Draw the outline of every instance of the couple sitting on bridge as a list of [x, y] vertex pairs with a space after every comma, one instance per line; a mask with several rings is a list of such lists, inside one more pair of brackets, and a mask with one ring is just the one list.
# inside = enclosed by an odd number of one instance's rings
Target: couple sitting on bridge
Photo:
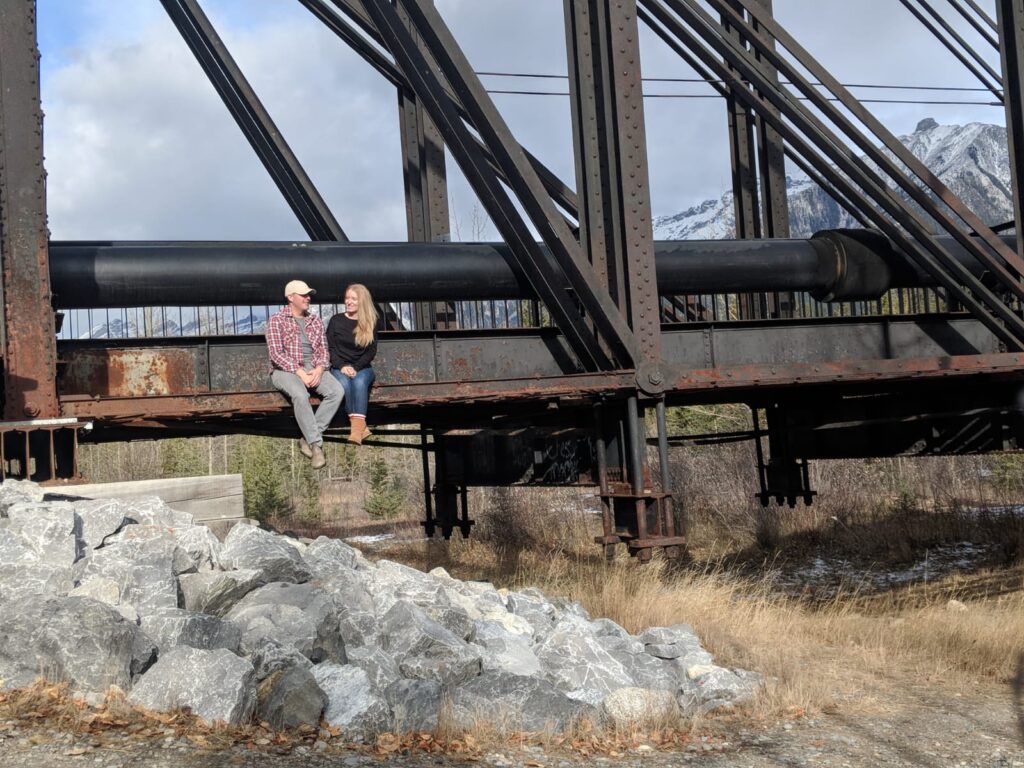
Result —
[[[368, 289], [360, 284], [348, 285], [344, 295], [344, 312], [333, 315], [326, 330], [319, 316], [309, 312], [311, 297], [316, 291], [300, 280], [292, 280], [285, 287], [286, 306], [267, 320], [266, 335], [273, 385], [287, 396], [292, 403], [302, 436], [299, 442], [300, 451], [310, 459], [315, 470], [324, 467], [323, 436], [343, 400], [349, 416], [349, 442], [360, 444], [370, 433], [366, 426], [369, 390], [375, 378], [371, 363], [376, 353], [379, 318]], [[322, 397], [315, 414], [309, 402], [310, 390]]]

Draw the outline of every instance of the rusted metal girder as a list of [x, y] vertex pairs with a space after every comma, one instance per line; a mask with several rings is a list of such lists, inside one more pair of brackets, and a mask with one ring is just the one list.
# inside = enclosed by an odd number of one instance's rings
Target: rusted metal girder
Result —
[[4, 401], [3, 415], [7, 421], [57, 417], [59, 410], [55, 387], [56, 349], [54, 318], [51, 303], [48, 261], [48, 234], [46, 226], [45, 178], [43, 167], [42, 113], [40, 107], [39, 58], [36, 41], [35, 0], [8, 0], [0, 4], [0, 259], [2, 266]]
[[[399, 86], [397, 91], [408, 236], [409, 241], [425, 243], [451, 240], [444, 144], [438, 129], [410, 90]], [[444, 302], [417, 302], [415, 309], [417, 315], [416, 328], [448, 327], [455, 308]], [[400, 6], [398, 11], [410, 28], [410, 33], [417, 37], [403, 10]]]
[[[975, 321], [961, 318], [875, 319], [842, 318], [833, 320], [698, 324], [663, 329], [664, 355], [669, 362], [663, 387], [670, 401], [727, 400], [747, 391], [826, 384], [839, 386], [877, 381], [983, 375], [991, 377], [1023, 376], [1024, 357], [1016, 353], [999, 354], [997, 340]], [[212, 415], [275, 413], [286, 407], [285, 400], [268, 386], [265, 344], [261, 338], [226, 338], [148, 340], [144, 346], [136, 342], [67, 341], [59, 345], [65, 368], [60, 380], [62, 415], [84, 418], [137, 420]], [[636, 387], [633, 370], [592, 374], [575, 372], [566, 342], [553, 328], [540, 331], [495, 333], [386, 334], [381, 337], [374, 399], [376, 420], [408, 419], [407, 407], [461, 409], [466, 420], [474, 417], [467, 404], [530, 402], [624, 394]]]

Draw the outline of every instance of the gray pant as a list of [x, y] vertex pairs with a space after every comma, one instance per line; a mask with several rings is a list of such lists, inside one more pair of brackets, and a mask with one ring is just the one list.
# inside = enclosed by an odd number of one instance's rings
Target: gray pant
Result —
[[313, 409], [309, 402], [309, 391], [297, 374], [280, 370], [274, 370], [271, 375], [272, 384], [287, 396], [292, 403], [296, 420], [304, 438], [310, 446], [322, 442], [322, 434], [328, 428], [344, 397], [344, 392], [341, 386], [329, 372], [325, 373], [315, 391], [321, 398], [321, 402], [314, 415]]

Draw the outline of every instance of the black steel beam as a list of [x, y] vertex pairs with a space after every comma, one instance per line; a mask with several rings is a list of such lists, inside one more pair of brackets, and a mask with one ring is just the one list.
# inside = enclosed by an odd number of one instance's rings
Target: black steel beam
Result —
[[58, 416], [58, 405], [54, 381], [56, 358], [54, 319], [50, 306], [42, 120], [40, 101], [39, 56], [36, 40], [35, 0], [10, 0], [0, 3], [0, 263], [3, 309], [0, 324], [4, 386], [3, 419], [17, 421]]
[[308, 175], [296, 157], [201, 8], [198, 0], [160, 0], [163, 6], [203, 70], [310, 238], [319, 241], [347, 241], [347, 237]]
[[[1011, 188], [1014, 211], [1014, 219], [1018, 232], [1024, 221], [1024, 162], [1019, 153], [1024, 152], [1024, 0], [997, 0], [997, 20], [1001, 44], [1001, 63], [1005, 88], [1004, 104], [1006, 117], [1009, 162], [1011, 174]], [[1024, 261], [1024, 238], [1018, 238], [1017, 255]]]

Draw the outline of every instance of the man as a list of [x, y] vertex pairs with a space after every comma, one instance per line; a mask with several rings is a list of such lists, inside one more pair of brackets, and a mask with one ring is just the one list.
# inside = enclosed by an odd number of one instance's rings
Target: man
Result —
[[[269, 318], [266, 328], [266, 337], [271, 367], [271, 378], [273, 385], [290, 399], [302, 437], [299, 442], [300, 451], [311, 460], [314, 469], [319, 469], [326, 465], [322, 436], [341, 404], [344, 394], [342, 387], [333, 376], [324, 374], [330, 364], [326, 349], [324, 325], [318, 316], [309, 313], [310, 297], [316, 292], [303, 281], [293, 279], [285, 287], [286, 304], [283, 309]], [[308, 400], [311, 389], [321, 396], [321, 402], [315, 413]]]

